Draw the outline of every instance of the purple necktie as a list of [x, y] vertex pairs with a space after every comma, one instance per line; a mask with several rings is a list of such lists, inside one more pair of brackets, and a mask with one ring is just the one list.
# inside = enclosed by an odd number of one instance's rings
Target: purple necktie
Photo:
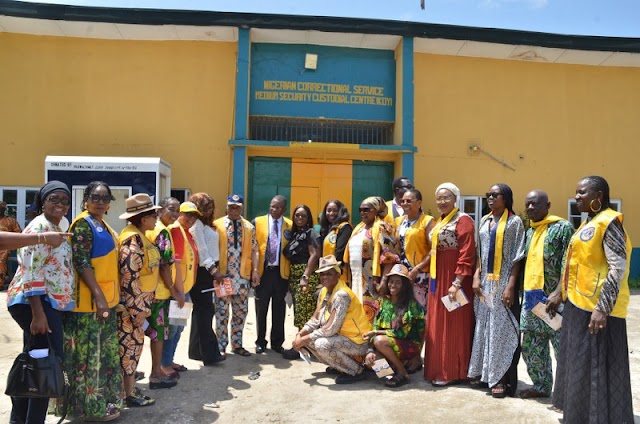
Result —
[[269, 255], [268, 264], [272, 264], [276, 263], [278, 251], [278, 221], [273, 219], [272, 229], [271, 234], [269, 240]]

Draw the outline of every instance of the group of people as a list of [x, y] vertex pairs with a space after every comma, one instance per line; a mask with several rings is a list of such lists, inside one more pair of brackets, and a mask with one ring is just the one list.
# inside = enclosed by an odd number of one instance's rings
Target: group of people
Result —
[[[93, 182], [84, 190], [83, 211], [69, 226], [66, 220], [71, 198], [68, 186], [55, 180], [44, 185], [35, 202], [40, 213], [24, 230], [25, 239], [6, 246], [27, 245], [18, 251], [19, 268], [8, 290], [8, 310], [35, 347], [48, 347], [65, 361], [73, 395], [65, 406], [59, 399], [56, 411], [66, 406], [69, 414], [90, 421], [116, 420], [123, 406], [151, 406], [155, 401], [134, 385], [145, 335], [150, 338], [152, 362], [150, 389], [174, 387], [184, 366], [172, 361], [185, 322], [171, 322], [168, 310], [192, 304], [188, 357], [213, 367], [226, 359], [227, 346], [240, 357], [252, 355], [242, 344], [251, 288], [254, 292], [257, 328], [254, 353], [263, 354], [268, 347], [290, 360], [313, 354], [342, 385], [363, 379], [366, 371], [384, 358], [394, 372], [383, 384], [394, 389], [408, 383], [410, 374], [423, 370], [424, 378], [439, 387], [464, 382], [477, 387], [488, 387], [495, 399], [517, 394], [517, 364], [522, 353], [534, 386], [519, 393], [521, 398], [553, 397], [554, 406], [563, 411], [565, 422], [633, 422], [625, 316], [630, 294], [627, 282], [631, 246], [619, 213], [610, 208], [608, 183], [597, 176], [580, 179], [576, 192], [577, 208], [590, 216], [576, 232], [568, 221], [549, 214], [550, 199], [541, 189], [528, 192], [524, 205], [530, 224], [529, 230], [514, 212], [512, 190], [505, 184], [492, 185], [486, 195], [489, 212], [479, 223], [477, 235], [473, 218], [459, 210], [460, 190], [453, 183], [443, 183], [434, 190], [438, 216], [433, 218], [422, 210], [422, 193], [404, 176], [393, 181], [394, 198], [367, 197], [359, 206], [360, 223], [353, 228], [347, 208], [338, 198], [327, 201], [321, 212], [317, 232], [310, 208], [304, 204], [293, 206], [291, 219], [284, 217], [288, 199], [278, 194], [271, 199], [268, 213], [249, 222], [243, 215], [244, 198], [236, 193], [227, 198], [225, 216], [214, 221], [215, 203], [207, 193], [197, 193], [181, 204], [174, 198], [162, 199], [157, 207], [144, 192], [128, 198], [123, 218], [130, 223], [118, 236], [104, 220], [113, 197], [107, 183]], [[43, 422], [47, 409], [46, 399], [13, 398], [11, 422]], [[286, 304], [292, 302], [297, 333], [289, 349], [284, 349]], [[549, 345], [553, 346], [559, 363], [554, 387]], [[562, 313], [562, 327], [556, 330], [547, 323]], [[271, 304], [271, 331], [267, 341], [267, 315]]]

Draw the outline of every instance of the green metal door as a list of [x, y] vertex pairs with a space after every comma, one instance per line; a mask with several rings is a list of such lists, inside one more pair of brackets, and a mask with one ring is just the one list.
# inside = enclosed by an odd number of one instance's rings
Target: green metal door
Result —
[[[248, 197], [246, 200], [245, 217], [250, 220], [256, 217], [268, 213], [269, 205], [271, 200], [275, 195], [280, 194], [284, 196], [289, 200], [291, 196], [291, 159], [287, 158], [253, 157], [249, 157], [249, 163], [248, 176], [249, 180], [248, 193]], [[288, 211], [285, 211], [284, 216], [289, 216]]]
[[370, 196], [380, 196], [387, 200], [392, 199], [392, 190], [391, 186], [394, 178], [394, 162], [358, 161], [353, 160], [352, 176], [352, 190], [351, 221], [354, 226], [360, 222], [360, 218], [358, 210], [362, 200]]

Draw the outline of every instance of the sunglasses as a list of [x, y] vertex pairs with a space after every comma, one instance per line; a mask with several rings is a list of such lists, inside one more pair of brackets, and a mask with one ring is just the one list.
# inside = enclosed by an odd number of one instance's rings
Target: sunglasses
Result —
[[115, 198], [111, 195], [103, 195], [91, 194], [88, 199], [93, 203], [109, 203], [113, 200], [115, 200]]
[[416, 199], [417, 200], [406, 199], [402, 199], [400, 202], [400, 204], [410, 204], [418, 200]]
[[66, 198], [56, 197], [49, 197], [46, 201], [52, 204], [60, 204], [64, 206], [69, 206], [70, 204], [70, 199]]
[[504, 195], [501, 193], [487, 192], [486, 194], [486, 198], [499, 198], [497, 197]]

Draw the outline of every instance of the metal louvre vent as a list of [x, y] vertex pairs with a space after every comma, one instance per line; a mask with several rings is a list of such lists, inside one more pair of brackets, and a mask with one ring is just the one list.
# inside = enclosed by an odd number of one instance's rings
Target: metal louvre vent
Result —
[[250, 116], [250, 136], [252, 140], [270, 141], [319, 142], [349, 144], [378, 145], [393, 145], [394, 122], [341, 120], [337, 119], [311, 118], [277, 117], [267, 116]]

